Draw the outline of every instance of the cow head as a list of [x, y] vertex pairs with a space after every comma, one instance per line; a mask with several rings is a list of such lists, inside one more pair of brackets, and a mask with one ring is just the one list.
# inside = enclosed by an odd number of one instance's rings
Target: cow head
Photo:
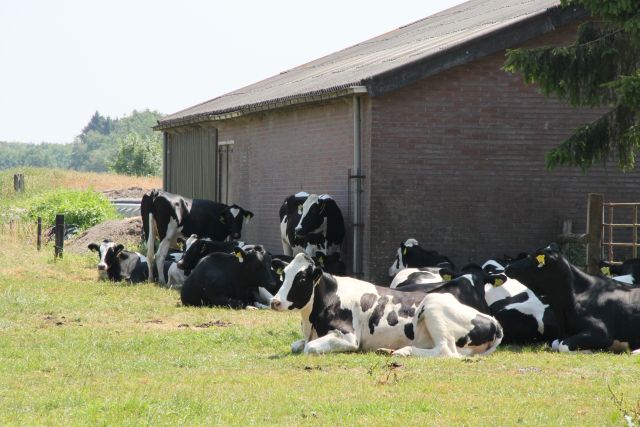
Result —
[[245, 282], [255, 286], [263, 287], [272, 293], [276, 291], [276, 282], [271, 272], [272, 259], [270, 254], [260, 245], [246, 245], [244, 246], [235, 248], [233, 254], [242, 265], [244, 278]]
[[557, 284], [570, 273], [570, 265], [566, 259], [560, 253], [557, 245], [553, 244], [516, 261], [509, 263], [505, 270], [507, 276], [517, 280], [533, 291], [537, 295], [543, 295], [547, 296], [556, 294], [562, 291]]
[[400, 271], [404, 269], [409, 267], [407, 259], [411, 257], [409, 253], [409, 248], [420, 247], [418, 241], [415, 239], [411, 238], [401, 243], [399, 249], [397, 250], [397, 254], [392, 265], [390, 267], [388, 271], [388, 276], [392, 277]]
[[97, 266], [99, 271], [106, 271], [110, 269], [117, 259], [117, 258], [124, 248], [123, 244], [117, 244], [109, 240], [105, 240], [99, 245], [96, 243], [92, 243], [88, 245], [88, 248], [93, 251], [97, 252], [100, 260]]
[[316, 265], [312, 259], [306, 255], [301, 253], [296, 256], [284, 269], [284, 273], [283, 284], [278, 292], [271, 301], [271, 308], [277, 311], [284, 311], [288, 310], [301, 309], [308, 305], [312, 300], [313, 290], [315, 285], [322, 277], [322, 269]]
[[186, 241], [185, 246], [185, 251], [183, 256], [177, 263], [177, 267], [185, 272], [187, 276], [191, 270], [193, 270], [200, 260], [207, 253], [205, 239], [198, 239], [196, 235], [192, 234]]
[[311, 233], [323, 232], [322, 227], [324, 225], [327, 215], [327, 206], [332, 203], [335, 203], [331, 197], [327, 195], [319, 195], [313, 194], [308, 196], [302, 206], [302, 211], [300, 220], [295, 229], [295, 233], [297, 237], [304, 237]]
[[248, 222], [254, 215], [253, 213], [240, 207], [240, 206], [234, 204], [225, 208], [220, 216], [219, 221], [227, 227], [231, 240], [238, 240], [241, 236], [242, 228], [245, 221]]

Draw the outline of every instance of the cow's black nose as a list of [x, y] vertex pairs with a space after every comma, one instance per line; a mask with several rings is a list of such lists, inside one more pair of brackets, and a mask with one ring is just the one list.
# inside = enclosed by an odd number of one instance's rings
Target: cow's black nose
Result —
[[98, 270], [102, 270], [103, 271], [107, 269], [106, 265], [102, 264], [100, 264], [97, 266]]
[[181, 260], [179, 261], [178, 261], [176, 265], [178, 269], [184, 270], [184, 264], [182, 260]]

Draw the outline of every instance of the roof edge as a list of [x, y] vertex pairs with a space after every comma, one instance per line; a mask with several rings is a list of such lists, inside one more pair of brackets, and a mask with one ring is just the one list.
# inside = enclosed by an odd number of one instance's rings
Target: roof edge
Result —
[[358, 81], [357, 83], [339, 86], [320, 91], [316, 91], [257, 103], [244, 105], [234, 109], [217, 111], [192, 115], [176, 119], [164, 120], [158, 120], [157, 125], [151, 128], [154, 130], [160, 131], [172, 128], [202, 123], [212, 121], [219, 121], [244, 116], [249, 114], [263, 111], [274, 110], [289, 106], [313, 103], [328, 100], [335, 99], [355, 94], [366, 94], [368, 90], [366, 86], [362, 86]]
[[412, 63], [401, 66], [364, 80], [370, 96], [379, 96], [416, 82], [422, 79], [442, 72], [454, 67], [468, 63], [508, 48], [513, 47], [561, 27], [588, 17], [589, 13], [584, 8], [574, 6], [566, 8], [556, 6], [522, 20], [513, 23], [497, 30], [464, 43], [423, 58]]

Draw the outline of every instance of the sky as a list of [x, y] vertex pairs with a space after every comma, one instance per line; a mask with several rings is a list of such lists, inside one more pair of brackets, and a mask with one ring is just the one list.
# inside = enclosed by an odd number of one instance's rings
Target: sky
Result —
[[208, 0], [110, 0], [0, 0], [0, 141], [71, 143], [96, 111], [113, 118], [130, 114], [134, 110], [150, 109], [169, 114], [208, 100], [397, 28], [464, 2], [460, 0], [326, 0], [320, 3], [288, 0]]

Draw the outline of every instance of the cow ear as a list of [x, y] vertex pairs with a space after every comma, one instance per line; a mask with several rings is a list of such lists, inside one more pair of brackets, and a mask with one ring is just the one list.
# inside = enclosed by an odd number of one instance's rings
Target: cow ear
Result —
[[124, 249], [124, 245], [123, 244], [119, 244], [115, 246], [114, 251], [117, 255], [118, 254]]
[[220, 223], [225, 224], [225, 219], [223, 215], [222, 214], [219, 218]]
[[501, 273], [497, 274], [493, 274], [489, 275], [489, 279], [488, 284], [489, 282], [492, 286], [497, 287], [501, 286], [507, 281], [507, 277], [504, 273]]
[[325, 265], [326, 256], [325, 255], [323, 252], [317, 251], [315, 255], [317, 262], [321, 267], [324, 267]]
[[250, 211], [245, 211], [244, 214], [245, 221], [248, 223], [254, 216], [254, 214]]
[[129, 258], [129, 254], [125, 253], [120, 251], [121, 252], [117, 252], [117, 255], [118, 259], [123, 260], [125, 260]]
[[284, 273], [284, 268], [289, 264], [279, 259], [273, 259], [271, 264], [272, 268], [281, 279], [282, 281], [282, 276]]
[[444, 281], [449, 281], [453, 280], [454, 276], [454, 272], [451, 270], [447, 268], [444, 268], [440, 270], [439, 273], [441, 277]]
[[99, 246], [95, 243], [90, 243], [88, 246], [88, 250], [89, 248], [92, 252], [93, 251], [99, 252]]
[[243, 263], [246, 256], [246, 253], [242, 248], [236, 247], [233, 252], [236, 257], [240, 263]]

